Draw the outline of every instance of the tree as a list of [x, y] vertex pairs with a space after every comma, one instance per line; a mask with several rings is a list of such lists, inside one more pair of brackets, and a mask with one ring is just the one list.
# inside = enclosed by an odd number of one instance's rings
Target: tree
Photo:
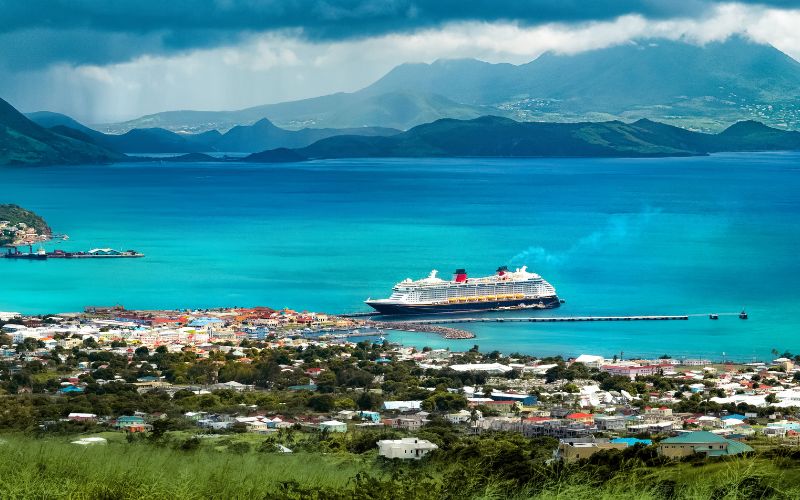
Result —
[[448, 412], [457, 411], [466, 408], [467, 404], [467, 400], [463, 395], [446, 392], [436, 392], [422, 402], [422, 407], [427, 411], [435, 411]]
[[329, 394], [317, 394], [308, 399], [308, 406], [315, 411], [320, 412], [329, 412], [333, 409], [335, 405], [335, 401], [333, 397]]
[[774, 393], [771, 393], [766, 396], [765, 401], [770, 404], [773, 404], [778, 402], [778, 398], [777, 397]]
[[334, 392], [336, 385], [336, 375], [330, 371], [326, 370], [318, 375], [315, 382], [319, 391], [323, 393], [330, 393]]

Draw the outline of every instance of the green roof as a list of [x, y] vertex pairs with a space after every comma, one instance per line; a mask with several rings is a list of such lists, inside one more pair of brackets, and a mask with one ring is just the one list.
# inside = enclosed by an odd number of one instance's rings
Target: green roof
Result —
[[671, 444], [710, 445], [716, 443], [727, 443], [726, 449], [712, 450], [699, 450], [710, 456], [733, 455], [749, 452], [754, 450], [748, 445], [734, 440], [728, 439], [708, 431], [697, 431], [688, 433], [665, 439], [660, 444]]
[[694, 431], [696, 432], [685, 433], [678, 436], [665, 439], [660, 443], [664, 444], [698, 444], [721, 443], [730, 441], [723, 437], [708, 431]]
[[753, 448], [746, 444], [738, 441], [732, 440], [728, 440], [727, 454], [731, 455], [749, 452], [754, 451]]

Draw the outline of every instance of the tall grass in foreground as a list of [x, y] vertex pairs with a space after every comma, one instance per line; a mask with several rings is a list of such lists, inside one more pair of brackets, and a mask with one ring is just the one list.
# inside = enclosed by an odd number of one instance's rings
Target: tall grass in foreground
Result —
[[82, 499], [113, 498], [146, 498], [150, 499], [173, 498], [272, 498], [279, 496], [285, 484], [295, 482], [304, 488], [327, 490], [344, 488], [350, 479], [366, 466], [342, 458], [313, 454], [265, 454], [251, 453], [240, 455], [203, 450], [184, 452], [148, 445], [130, 445], [126, 443], [113, 443], [84, 447], [56, 440], [34, 440], [22, 438], [5, 438], [6, 444], [0, 444], [0, 498], [59, 498]]
[[381, 466], [372, 452], [362, 455], [309, 453], [277, 454], [252, 451], [241, 454], [215, 450], [214, 444], [205, 443], [197, 450], [188, 452], [146, 443], [111, 442], [106, 446], [81, 447], [56, 438], [40, 439], [15, 436], [4, 438], [0, 447], [0, 499], [7, 499], [204, 499], [211, 498], [318, 499], [480, 499], [623, 499], [640, 500], [673, 499], [800, 499], [800, 462], [788, 457], [764, 458], [750, 457], [707, 463], [674, 463], [657, 467], [637, 467], [619, 471], [600, 482], [597, 469], [586, 466], [564, 470], [564, 475], [542, 476], [533, 483], [521, 486], [512, 478], [500, 479], [486, 476], [482, 470], [460, 462], [424, 462], [420, 464], [392, 464]]

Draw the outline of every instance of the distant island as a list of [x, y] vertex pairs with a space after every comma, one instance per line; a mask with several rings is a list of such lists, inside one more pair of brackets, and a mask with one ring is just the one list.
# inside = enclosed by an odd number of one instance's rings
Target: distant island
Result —
[[0, 246], [15, 246], [30, 245], [49, 240], [52, 236], [52, 231], [44, 219], [36, 213], [13, 204], [0, 204]]
[[[392, 129], [332, 130], [297, 132], [282, 131], [265, 120], [248, 127], [237, 127], [223, 135], [209, 133], [180, 135], [163, 129], [134, 130], [125, 134], [126, 151], [143, 151], [152, 146], [152, 152], [184, 152], [181, 156], [170, 158], [158, 157], [157, 161], [283, 163], [319, 159], [352, 158], [489, 157], [569, 157], [626, 158], [695, 156], [719, 152], [800, 150], [800, 132], [777, 129], [752, 120], [740, 121], [715, 134], [693, 131], [647, 119], [627, 123], [619, 120], [595, 122], [557, 123], [549, 122], [521, 122], [505, 117], [488, 115], [466, 120], [446, 118], [414, 127], [404, 132]], [[155, 157], [129, 156], [113, 148], [112, 136], [91, 130], [77, 122], [60, 119], [61, 124], [46, 128], [32, 121], [0, 98], [0, 165], [48, 165], [154, 161]], [[244, 136], [250, 151], [258, 145], [282, 145], [263, 149], [244, 157], [214, 158], [204, 152], [217, 151], [205, 141], [210, 137], [220, 141], [232, 135]], [[174, 151], [169, 144], [176, 145], [179, 140], [180, 150]], [[280, 144], [295, 144], [291, 148]], [[229, 144], [237, 143], [231, 138]]]

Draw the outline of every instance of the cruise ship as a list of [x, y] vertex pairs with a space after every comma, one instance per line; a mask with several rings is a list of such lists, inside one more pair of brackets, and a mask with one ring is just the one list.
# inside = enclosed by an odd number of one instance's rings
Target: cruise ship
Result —
[[560, 301], [553, 286], [536, 273], [528, 272], [525, 266], [510, 272], [506, 266], [501, 266], [494, 275], [477, 278], [469, 278], [465, 269], [456, 270], [451, 281], [437, 277], [437, 271], [433, 270], [427, 278], [414, 281], [409, 278], [395, 285], [389, 298], [383, 299], [369, 299], [364, 302], [382, 314], [392, 315], [407, 314], [428, 314], [496, 310], [511, 308], [554, 308], [560, 306]]

